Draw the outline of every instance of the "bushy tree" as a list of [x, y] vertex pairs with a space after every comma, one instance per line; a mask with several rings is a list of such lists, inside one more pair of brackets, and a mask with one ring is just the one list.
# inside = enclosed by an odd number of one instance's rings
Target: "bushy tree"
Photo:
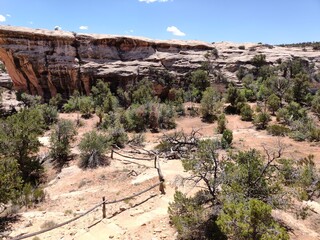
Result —
[[87, 96], [84, 96], [79, 99], [79, 109], [81, 113], [84, 118], [90, 118], [92, 113], [93, 113], [94, 109], [94, 105], [92, 100], [91, 97]]
[[222, 134], [226, 128], [227, 121], [226, 118], [225, 114], [221, 114], [220, 116], [219, 114], [218, 121], [217, 132], [220, 134]]
[[33, 181], [40, 177], [42, 172], [42, 168], [39, 162], [35, 157], [35, 154], [39, 151], [40, 144], [38, 137], [42, 132], [44, 127], [42, 114], [40, 110], [36, 108], [27, 108], [29, 109], [24, 109], [17, 113], [0, 122], [0, 155], [12, 158], [16, 160], [18, 164], [24, 180], [29, 181]]
[[208, 239], [204, 233], [204, 228], [205, 217], [204, 210], [201, 204], [198, 203], [194, 198], [190, 198], [178, 191], [174, 195], [174, 201], [169, 204], [168, 212], [172, 223], [176, 228], [178, 232], [178, 239], [181, 240], [197, 239], [202, 240]]
[[60, 119], [52, 131], [50, 137], [50, 155], [53, 160], [57, 161], [60, 167], [61, 166], [67, 161], [69, 157], [71, 152], [70, 149], [70, 145], [72, 141], [73, 141], [76, 134], [76, 130], [74, 125], [72, 121], [63, 119]]
[[169, 104], [160, 104], [159, 108], [158, 106], [159, 111], [159, 115], [158, 124], [161, 130], [162, 129], [173, 129], [176, 127], [175, 118], [176, 115], [174, 106]]
[[223, 187], [224, 191], [224, 197], [226, 201], [238, 201], [242, 199], [246, 201], [247, 199], [255, 198], [276, 207], [281, 207], [285, 204], [288, 204], [289, 195], [284, 198], [280, 178], [281, 174], [277, 169], [274, 164], [279, 158], [280, 160], [283, 150], [280, 146], [276, 151], [272, 153], [266, 150], [267, 155], [266, 160], [261, 154], [261, 153], [254, 149], [246, 151], [241, 151], [230, 157], [236, 161], [228, 163], [224, 173], [226, 173]]
[[109, 127], [107, 131], [108, 131], [108, 142], [122, 148], [126, 146], [125, 145], [128, 141], [128, 136], [124, 129], [123, 125], [118, 121], [116, 121], [113, 125], [113, 127]]
[[227, 235], [229, 239], [246, 240], [262, 240], [266, 239], [271, 240], [289, 240], [289, 236], [285, 230], [274, 220], [271, 214], [272, 208], [263, 202], [256, 199], [251, 199], [246, 202], [238, 202], [240, 203], [233, 202], [224, 204], [222, 214], [219, 215], [217, 223], [223, 232]]
[[224, 149], [229, 148], [231, 146], [233, 139], [233, 134], [231, 130], [227, 129], [225, 129], [222, 136], [221, 140], [221, 144]]
[[258, 68], [259, 68], [266, 64], [266, 55], [262, 54], [257, 54], [259, 55], [255, 55], [251, 60], [252, 65], [253, 65]]
[[34, 107], [41, 104], [41, 96], [36, 96], [25, 93], [22, 93], [18, 92], [17, 95], [17, 100], [22, 101], [25, 107], [29, 108], [30, 107]]
[[293, 100], [299, 103], [302, 103], [307, 95], [310, 84], [309, 79], [307, 75], [302, 73], [298, 73], [292, 80], [293, 80], [292, 89]]
[[66, 112], [70, 112], [79, 111], [80, 109], [79, 102], [80, 104], [80, 93], [78, 91], [74, 91], [73, 95], [68, 99], [67, 104], [66, 102], [63, 106], [63, 110]]
[[124, 127], [127, 131], [131, 131], [142, 132], [146, 130], [147, 129], [147, 125], [148, 123], [145, 118], [146, 114], [146, 109], [144, 105], [135, 105], [137, 104], [133, 105], [124, 112], [120, 118], [121, 118], [121, 122], [124, 126]]
[[249, 104], [244, 104], [240, 111], [241, 120], [244, 121], [252, 121], [253, 115], [253, 110], [251, 108]]
[[46, 127], [47, 127], [53, 124], [57, 121], [58, 115], [58, 111], [57, 107], [51, 105], [45, 104], [41, 105], [39, 107], [42, 113], [44, 122]]
[[110, 146], [110, 142], [108, 141], [108, 137], [95, 131], [90, 131], [92, 132], [85, 133], [79, 144], [79, 148], [81, 153], [80, 156], [80, 161], [79, 166], [82, 168], [95, 168], [99, 166], [102, 166], [108, 164], [107, 159], [104, 155]]
[[23, 181], [21, 177], [21, 174], [18, 162], [14, 159], [12, 158], [2, 157], [4, 158], [0, 158], [0, 206], [9, 202], [10, 201], [17, 202], [18, 198], [19, 197], [21, 193], [20, 192], [22, 188]]
[[190, 171], [192, 175], [195, 182], [203, 181], [206, 186], [206, 190], [210, 195], [210, 199], [212, 203], [216, 203], [218, 199], [219, 190], [219, 186], [221, 183], [222, 179], [221, 175], [221, 171], [222, 165], [218, 156], [217, 151], [220, 146], [220, 142], [209, 139], [200, 141], [199, 140], [198, 146], [198, 150], [195, 156], [189, 159], [183, 160], [183, 166], [186, 171]]
[[58, 108], [56, 109], [61, 109], [63, 105], [63, 99], [60, 93], [57, 93], [55, 96], [51, 97], [49, 101], [49, 105]]
[[92, 97], [95, 110], [98, 108], [102, 109], [104, 113], [107, 113], [111, 111], [115, 111], [118, 105], [118, 100], [112, 93], [110, 89], [109, 84], [102, 81], [103, 80], [98, 80], [98, 81], [95, 87], [94, 85], [91, 90]]
[[281, 125], [273, 124], [275, 125], [271, 125], [267, 127], [267, 132], [272, 135], [275, 136], [285, 136], [289, 134], [290, 133], [290, 129], [282, 125]]
[[217, 116], [221, 111], [222, 105], [220, 100], [220, 96], [218, 92], [212, 87], [208, 87], [204, 93], [203, 92], [203, 96], [201, 100], [201, 110], [202, 116], [204, 120], [210, 122], [214, 121], [217, 117]]
[[231, 106], [235, 107], [237, 103], [236, 101], [238, 97], [239, 93], [238, 89], [232, 84], [229, 84], [226, 95], [226, 102], [230, 103], [231, 105]]
[[247, 100], [245, 96], [245, 92], [241, 91], [234, 86], [233, 84], [229, 84], [226, 95], [226, 101], [230, 103], [231, 105], [231, 111], [234, 112], [239, 113], [241, 108], [242, 108]]
[[270, 116], [267, 112], [263, 111], [263, 112], [258, 113], [255, 117], [253, 122], [257, 129], [266, 129], [267, 126], [269, 121], [271, 120], [270, 117]]
[[266, 80], [267, 84], [275, 95], [279, 98], [280, 102], [280, 106], [282, 106], [282, 102], [284, 98], [284, 97], [288, 92], [290, 88], [291, 84], [289, 79], [283, 77], [273, 76], [269, 78]]
[[277, 121], [283, 122], [288, 125], [290, 125], [293, 121], [298, 120], [304, 119], [307, 117], [307, 113], [305, 108], [302, 108], [300, 104], [295, 102], [290, 102], [288, 105], [283, 108], [281, 108], [277, 111], [276, 115], [277, 117]]
[[143, 79], [142, 81], [138, 82], [138, 83], [135, 89], [132, 94], [132, 102], [138, 104], [145, 104], [154, 101], [154, 94], [153, 85], [151, 81], [147, 79]]
[[280, 99], [277, 95], [273, 94], [272, 94], [268, 97], [267, 102], [267, 104], [269, 109], [272, 113], [274, 115], [276, 111], [280, 108], [280, 103], [281, 105]]
[[203, 70], [199, 69], [191, 73], [191, 75], [192, 85], [201, 92], [205, 91], [210, 85], [209, 77], [207, 72]]

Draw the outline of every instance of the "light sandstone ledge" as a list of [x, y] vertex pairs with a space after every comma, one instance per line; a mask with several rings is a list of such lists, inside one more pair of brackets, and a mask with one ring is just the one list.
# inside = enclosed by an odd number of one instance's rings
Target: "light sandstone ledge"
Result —
[[[180, 82], [184, 80], [186, 74], [200, 67], [203, 62], [208, 61], [214, 71], [218, 71], [230, 81], [236, 81], [236, 72], [239, 66], [250, 67], [250, 61], [255, 54], [266, 54], [268, 63], [273, 64], [280, 58], [284, 60], [301, 57], [307, 61], [314, 62], [316, 70], [320, 68], [320, 52], [309, 49], [303, 52], [301, 48], [272, 47], [252, 43], [238, 44], [225, 42], [217, 43], [207, 43], [198, 41], [164, 40], [155, 40], [139, 37], [106, 35], [98, 34], [84, 34], [55, 30], [33, 29], [21, 27], [5, 26], [0, 26], [0, 60], [4, 63], [13, 83], [15, 89], [49, 98], [59, 92], [65, 97], [70, 95], [76, 89], [84, 93], [89, 93], [92, 85], [98, 78], [110, 82], [113, 89], [141, 79], [149, 75], [151, 69], [160, 71], [165, 70], [173, 74]], [[218, 50], [219, 57], [217, 58], [212, 53], [214, 49]], [[246, 45], [244, 50], [239, 49], [239, 45]]]

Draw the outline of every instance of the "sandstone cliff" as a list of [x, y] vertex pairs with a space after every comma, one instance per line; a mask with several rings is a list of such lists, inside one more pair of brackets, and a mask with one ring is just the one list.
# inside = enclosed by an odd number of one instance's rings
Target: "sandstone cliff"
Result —
[[[200, 67], [203, 62], [208, 61], [214, 71], [219, 72], [230, 81], [236, 80], [235, 74], [240, 65], [250, 67], [250, 59], [255, 55], [261, 53], [267, 55], [267, 59], [272, 65], [278, 58], [287, 59], [301, 57], [315, 64], [315, 70], [320, 69], [320, 53], [308, 49], [304, 51], [298, 48], [271, 47], [263, 45], [247, 44], [242, 51], [237, 44], [225, 43], [212, 44], [194, 41], [156, 41], [143, 38], [119, 36], [79, 34], [61, 31], [54, 31], [5, 26], [0, 26], [0, 58], [4, 63], [16, 90], [22, 90], [34, 94], [38, 94], [48, 98], [58, 92], [67, 97], [76, 89], [88, 94], [92, 85], [98, 78], [110, 81], [113, 86], [124, 85], [130, 81], [135, 81], [148, 75], [151, 69], [166, 70], [172, 73], [177, 79], [182, 80], [185, 74]], [[216, 48], [219, 54], [218, 59], [213, 53]]]

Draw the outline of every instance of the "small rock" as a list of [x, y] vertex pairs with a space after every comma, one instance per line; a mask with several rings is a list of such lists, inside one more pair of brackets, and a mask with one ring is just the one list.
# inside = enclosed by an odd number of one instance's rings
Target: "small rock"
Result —
[[29, 220], [24, 227], [26, 228], [32, 226], [32, 222]]

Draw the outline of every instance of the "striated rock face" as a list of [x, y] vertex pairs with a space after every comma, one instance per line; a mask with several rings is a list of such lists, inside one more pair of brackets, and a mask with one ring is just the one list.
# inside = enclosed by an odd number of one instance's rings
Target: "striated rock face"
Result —
[[116, 84], [124, 84], [128, 81], [134, 81], [148, 75], [150, 67], [158, 69], [166, 69], [179, 75], [200, 67], [202, 62], [207, 59], [203, 56], [215, 46], [209, 44], [197, 42], [154, 41], [146, 39], [116, 36], [78, 34], [60, 31], [39, 30], [16, 27], [0, 26], [0, 58], [4, 63], [16, 89], [26, 91], [32, 94], [38, 94], [48, 98], [59, 92], [66, 96], [70, 94], [76, 89], [89, 94], [91, 84], [100, 78]]
[[[272, 65], [279, 57], [285, 60], [295, 57], [301, 57], [315, 63], [315, 68], [320, 69], [320, 52], [310, 51], [303, 51], [297, 48], [291, 48], [275, 47], [271, 49], [264, 45], [246, 44], [244, 50], [240, 50], [236, 44], [224, 43], [212, 44], [194, 41], [158, 41], [142, 38], [118, 36], [79, 34], [69, 32], [44, 30], [5, 26], [0, 26], [0, 60], [3, 61], [16, 89], [43, 96], [48, 98], [58, 93], [68, 97], [75, 89], [89, 94], [91, 86], [98, 78], [111, 82], [111, 87], [124, 86], [129, 82], [133, 82], [149, 75], [151, 69], [170, 71], [179, 80], [183, 80], [185, 74], [200, 67], [203, 62], [207, 61], [215, 71], [219, 71], [230, 81], [236, 80], [235, 74], [239, 66], [250, 66], [250, 59], [257, 54], [266, 54], [268, 60]], [[214, 57], [214, 49], [218, 49], [219, 58]]]

